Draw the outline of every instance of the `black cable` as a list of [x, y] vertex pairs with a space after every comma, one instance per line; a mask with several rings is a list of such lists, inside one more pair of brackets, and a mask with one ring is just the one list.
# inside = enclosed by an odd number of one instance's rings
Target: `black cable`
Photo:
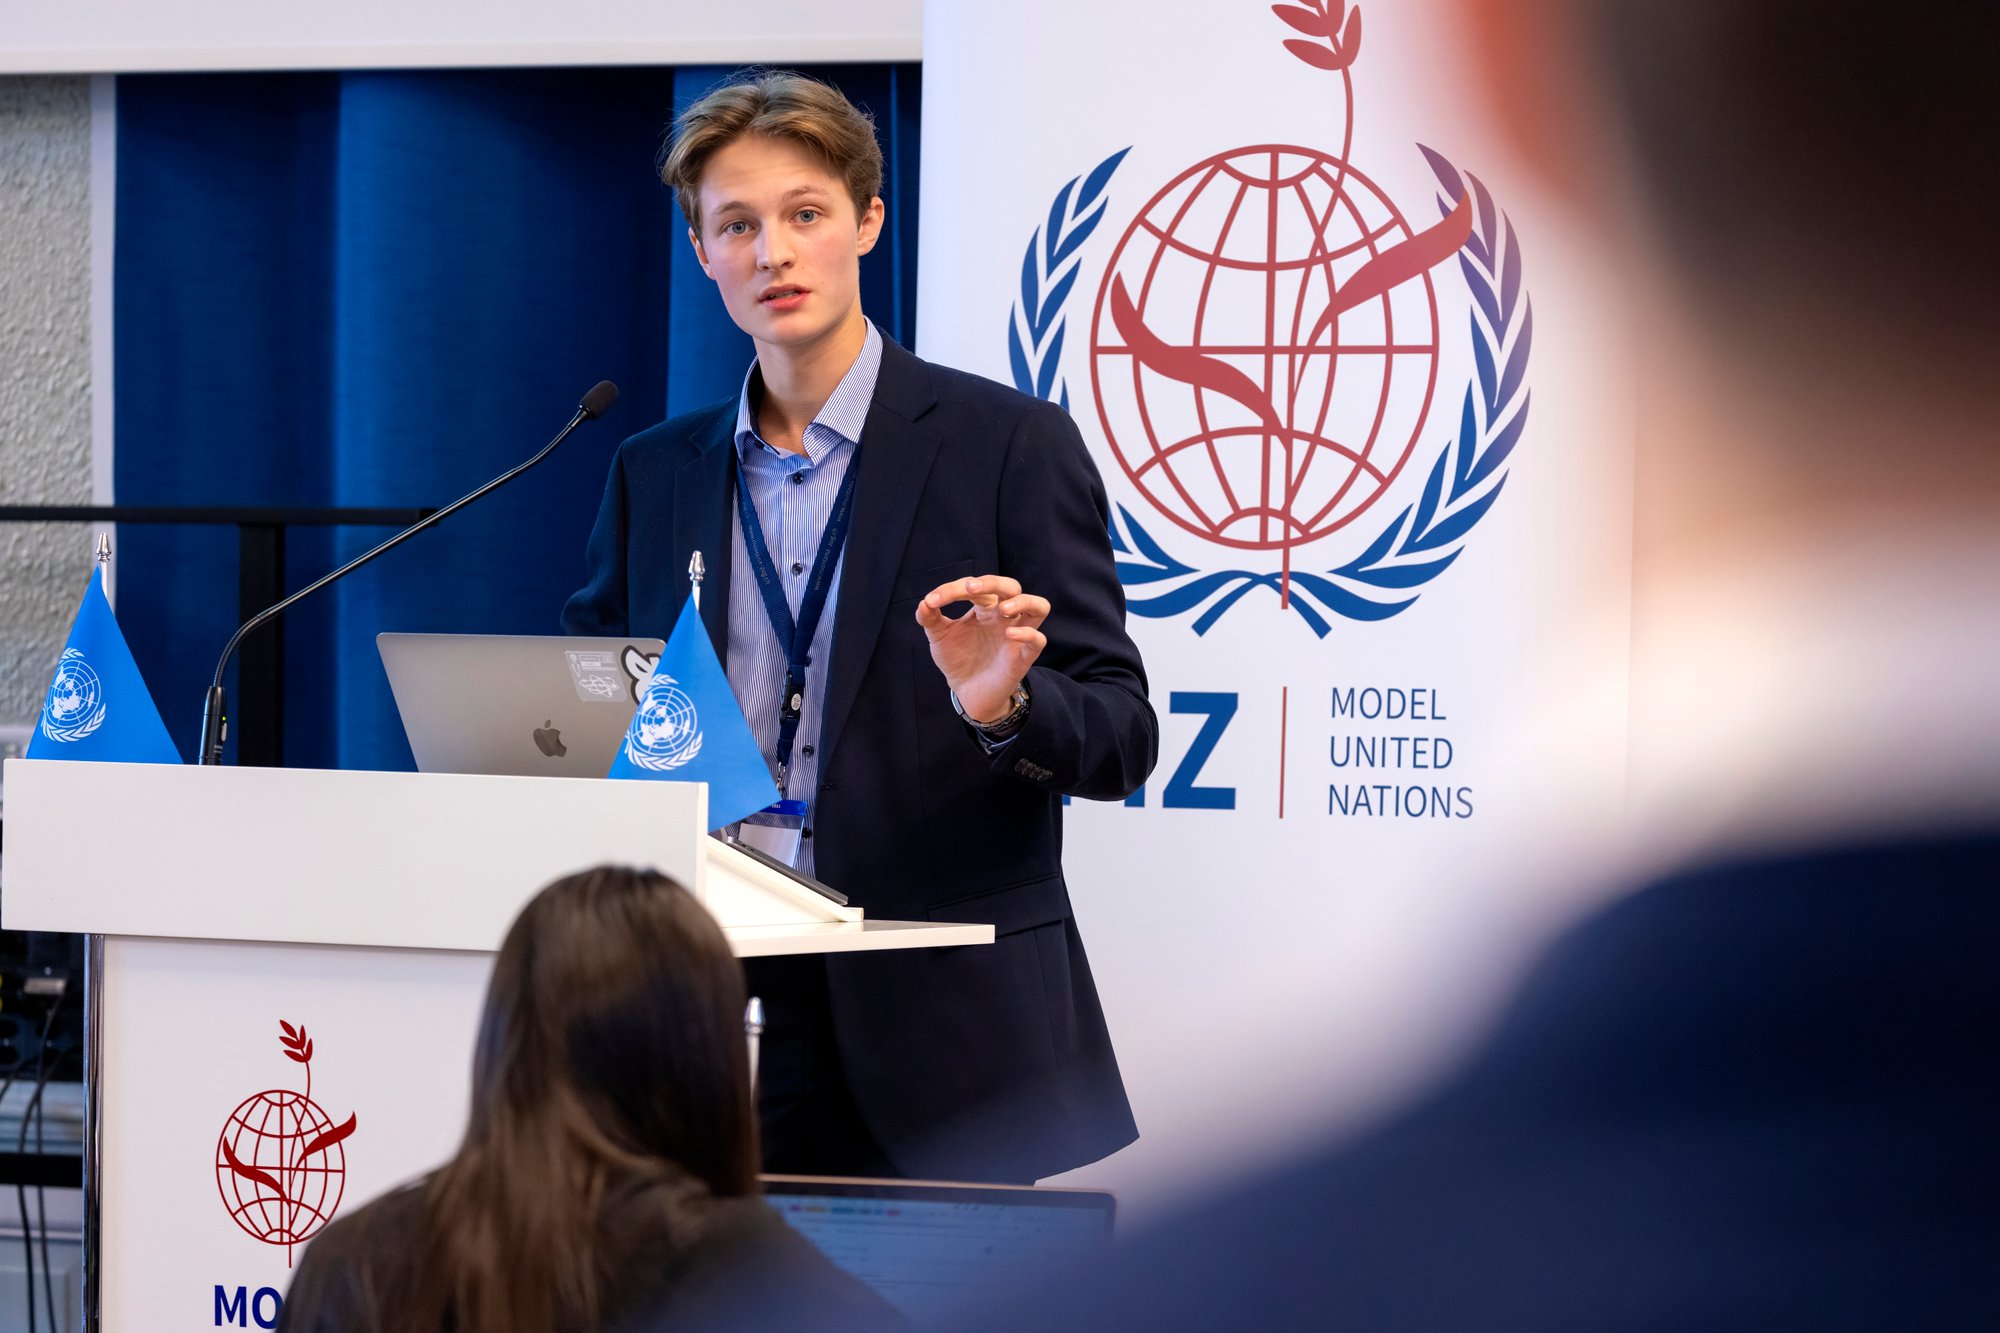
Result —
[[[38, 1325], [35, 1302], [35, 1239], [26, 1204], [26, 1185], [17, 1179], [16, 1186], [17, 1200], [23, 1233], [25, 1280], [28, 1315], [27, 1333], [37, 1333]], [[46, 1067], [45, 1050], [65, 990], [58, 992], [55, 1002], [49, 1007], [37, 1053], [37, 1083], [28, 1106], [23, 1111], [16, 1153], [25, 1153], [29, 1119], [40, 1102], [50, 1071]], [[16, 1070], [10, 1071], [4, 1085], [0, 1085], [0, 1100], [16, 1080], [18, 1064]], [[55, 1333], [53, 1304], [50, 1309], [51, 1333]]]
[[[37, 1225], [39, 1229], [44, 1292], [52, 1333], [58, 1328], [53, 1284], [53, 1272], [49, 1249], [49, 1231], [46, 1212], [46, 1183], [37, 1182]], [[45, 1128], [46, 1124], [46, 1099], [38, 1103], [36, 1114], [36, 1146], [38, 1158], [46, 1158]], [[67, 1052], [67, 1046], [58, 1046], [55, 1059], [48, 1071], [48, 1078], [53, 1078], [60, 1070], [63, 1059]]]
[[[51, 1333], [57, 1333], [57, 1321], [49, 1256], [45, 1201], [45, 1186], [37, 1185], [43, 1287]], [[36, 1124], [40, 1125], [44, 1089], [56, 1070], [53, 1066], [39, 1067], [43, 1062], [38, 1061], [38, 1076], [36, 1086], [26, 1113], [36, 1117]], [[18, 1151], [25, 1151], [28, 1122], [24, 1116]], [[34, 1228], [27, 1226], [25, 1202], [24, 1197], [21, 1203], [25, 1233], [32, 1239]], [[31, 1309], [32, 1307], [32, 1267], [29, 1274]], [[31, 1319], [30, 1333], [34, 1333], [34, 1325]]]
[[[24, 1056], [14, 1063], [7, 1071], [4, 1080], [0, 1080], [0, 1106], [4, 1106], [5, 1097], [17, 1080], [20, 1067], [26, 1061]], [[25, 1237], [28, 1229], [25, 1205], [25, 1190], [20, 1192], [21, 1221]], [[31, 1321], [33, 1317], [33, 1288], [31, 1284], [26, 1288]], [[32, 1260], [32, 1251], [30, 1247], [30, 1260]]]

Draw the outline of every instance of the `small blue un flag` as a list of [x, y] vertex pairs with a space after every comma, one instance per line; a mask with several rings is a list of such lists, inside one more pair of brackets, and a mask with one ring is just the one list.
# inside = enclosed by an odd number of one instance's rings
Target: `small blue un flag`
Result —
[[778, 796], [777, 786], [746, 722], [693, 604], [689, 597], [656, 666], [607, 776], [707, 783], [709, 787], [708, 822], [711, 830], [732, 824], [770, 805]]
[[47, 693], [42, 711], [24, 757], [31, 759], [58, 759], [179, 764], [182, 760], [161, 719], [115, 619], [98, 575], [93, 573]]

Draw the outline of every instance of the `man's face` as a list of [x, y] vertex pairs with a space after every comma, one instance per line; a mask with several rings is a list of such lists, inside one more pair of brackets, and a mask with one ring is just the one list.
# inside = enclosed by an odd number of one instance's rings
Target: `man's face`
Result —
[[731, 319], [757, 342], [760, 356], [798, 355], [859, 326], [859, 258], [874, 248], [884, 212], [880, 198], [873, 199], [859, 218], [844, 183], [803, 148], [784, 141], [746, 135], [720, 150], [709, 160], [699, 186], [701, 235], [690, 234], [705, 272], [716, 282]]

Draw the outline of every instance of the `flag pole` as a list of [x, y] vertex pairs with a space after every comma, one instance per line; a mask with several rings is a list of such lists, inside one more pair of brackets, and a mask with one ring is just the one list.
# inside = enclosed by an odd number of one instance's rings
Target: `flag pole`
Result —
[[705, 560], [701, 551], [696, 550], [691, 557], [688, 569], [688, 575], [691, 585], [691, 593], [697, 613], [701, 608], [701, 596], [702, 586], [705, 580]]
[[[84, 1048], [83, 1053], [85, 1105], [83, 1119], [82, 1168], [83, 1183], [82, 1324], [85, 1333], [98, 1333], [101, 1328], [102, 1261], [104, 973], [105, 969], [105, 935], [93, 932], [84, 936], [83, 997]], [[109, 606], [112, 548], [109, 534], [101, 529], [96, 533], [94, 558], [100, 585]]]

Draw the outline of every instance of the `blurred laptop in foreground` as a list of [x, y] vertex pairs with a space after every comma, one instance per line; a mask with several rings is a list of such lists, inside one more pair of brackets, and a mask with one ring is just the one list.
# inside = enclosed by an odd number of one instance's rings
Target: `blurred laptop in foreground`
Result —
[[762, 1178], [766, 1201], [831, 1260], [920, 1326], [954, 1315], [996, 1293], [1011, 1293], [1062, 1266], [1104, 1259], [1110, 1248], [1115, 1210], [1114, 1195], [1096, 1190], [767, 1175]]

